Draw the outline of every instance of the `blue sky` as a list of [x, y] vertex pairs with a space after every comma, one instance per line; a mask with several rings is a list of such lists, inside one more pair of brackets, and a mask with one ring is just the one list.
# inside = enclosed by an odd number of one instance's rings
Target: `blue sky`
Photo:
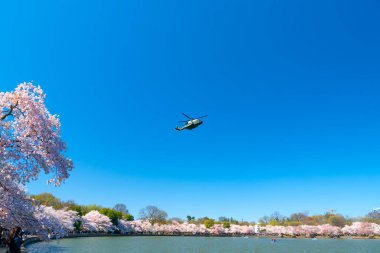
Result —
[[[51, 112], [61, 115], [63, 137], [69, 146], [68, 155], [75, 162], [75, 168], [66, 183], [58, 188], [46, 185], [44, 176], [27, 186], [31, 193], [50, 192], [64, 200], [72, 199], [81, 204], [98, 204], [111, 207], [123, 202], [135, 216], [141, 208], [153, 204], [168, 212], [170, 217], [203, 216], [215, 217], [225, 216], [252, 221], [276, 211], [288, 216], [292, 212], [308, 210], [313, 214], [333, 209], [350, 216], [363, 215], [379, 205], [380, 125], [379, 111], [380, 107], [380, 66], [379, 1], [260, 1], [74, 1], [15, 1], [0, 3], [0, 91], [12, 90], [19, 82], [32, 80], [47, 92], [47, 105]], [[179, 132], [173, 130], [178, 121], [183, 119], [182, 112], [195, 116], [208, 114], [204, 124], [195, 130]]]

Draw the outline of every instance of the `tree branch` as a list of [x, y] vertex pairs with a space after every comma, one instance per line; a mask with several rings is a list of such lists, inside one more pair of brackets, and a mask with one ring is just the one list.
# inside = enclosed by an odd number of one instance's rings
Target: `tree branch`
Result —
[[9, 113], [7, 113], [0, 118], [1, 121], [5, 120], [8, 116], [12, 115], [13, 109], [17, 107], [18, 105], [18, 100], [15, 105], [11, 105], [10, 108], [11, 109], [7, 112]]
[[0, 187], [4, 189], [4, 191], [8, 191], [8, 188], [0, 182]]

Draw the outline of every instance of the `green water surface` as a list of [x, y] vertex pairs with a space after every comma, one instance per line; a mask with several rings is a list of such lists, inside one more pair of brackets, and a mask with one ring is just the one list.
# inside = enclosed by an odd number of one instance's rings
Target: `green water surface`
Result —
[[366, 240], [328, 239], [320, 239], [316, 240], [306, 239], [278, 239], [278, 243], [272, 243], [270, 239], [266, 238], [218, 237], [175, 237], [153, 236], [124, 236], [122, 237], [104, 237], [78, 238], [55, 240], [48, 242], [44, 242], [33, 244], [27, 247], [27, 253], [64, 253], [68, 252], [73, 253], [100, 253], [117, 252], [140, 253], [242, 253], [380, 253], [380, 240]]

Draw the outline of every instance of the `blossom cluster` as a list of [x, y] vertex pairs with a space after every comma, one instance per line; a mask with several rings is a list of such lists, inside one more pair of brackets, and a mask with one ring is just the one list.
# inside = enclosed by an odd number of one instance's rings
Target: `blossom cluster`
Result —
[[50, 181], [58, 186], [64, 180], [68, 178], [70, 172], [73, 167], [71, 160], [65, 157], [66, 144], [62, 141], [60, 131], [60, 122], [58, 116], [50, 113], [45, 106], [45, 95], [40, 87], [36, 87], [31, 83], [21, 83], [13, 92], [0, 92], [0, 159], [1, 163], [0, 170], [1, 174], [10, 177], [15, 181], [23, 184], [37, 178], [41, 170], [46, 174], [50, 173], [54, 174]]
[[111, 232], [115, 229], [114, 228], [109, 217], [99, 213], [98, 211], [94, 210], [88, 213], [84, 216], [82, 218], [83, 229], [84, 231], [93, 232]]
[[38, 221], [35, 219], [33, 214], [36, 208], [33, 205], [33, 200], [28, 197], [25, 192], [23, 186], [16, 183], [0, 174], [0, 226], [7, 228], [17, 225], [26, 228], [31, 229], [35, 229], [38, 225]]

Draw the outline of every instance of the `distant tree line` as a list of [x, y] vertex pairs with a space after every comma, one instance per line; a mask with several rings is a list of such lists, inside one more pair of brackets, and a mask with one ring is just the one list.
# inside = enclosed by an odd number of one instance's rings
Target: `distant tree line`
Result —
[[283, 226], [288, 226], [309, 225], [313, 226], [325, 224], [329, 224], [333, 226], [342, 227], [346, 225], [350, 225], [354, 222], [358, 221], [365, 222], [380, 224], [380, 210], [374, 210], [370, 212], [363, 217], [351, 218], [338, 213], [334, 210], [329, 210], [323, 214], [309, 215], [308, 211], [294, 213], [289, 216], [282, 216], [279, 212], [275, 212], [269, 216], [265, 216], [260, 218], [258, 222], [262, 225]]
[[[343, 227], [357, 221], [380, 224], [380, 210], [378, 209], [370, 212], [363, 217], [351, 218], [338, 213], [334, 210], [327, 211], [323, 214], [309, 215], [308, 211], [292, 213], [290, 216], [282, 216], [279, 212], [275, 212], [268, 216], [264, 216], [257, 221], [262, 226], [270, 225], [275, 226], [288, 226], [309, 225], [313, 226], [325, 224], [329, 224], [333, 226]], [[56, 209], [66, 209], [76, 211], [81, 216], [85, 215], [94, 209], [100, 213], [109, 217], [113, 224], [117, 226], [118, 220], [122, 219], [128, 221], [133, 221], [135, 217], [129, 212], [125, 204], [118, 203], [113, 208], [103, 207], [95, 204], [91, 205], [80, 205], [71, 200], [67, 201], [62, 201], [50, 193], [43, 193], [36, 195], [31, 195], [37, 205], [51, 206]], [[188, 214], [185, 219], [175, 217], [169, 218], [166, 212], [153, 205], [150, 205], [140, 210], [138, 219], [148, 220], [151, 223], [165, 224], [174, 221], [181, 223], [185, 222], [196, 224], [204, 224], [206, 228], [210, 228], [216, 224], [222, 224], [224, 228], [229, 228], [231, 224], [240, 225], [252, 225], [256, 224], [255, 222], [239, 221], [231, 217], [220, 216], [217, 220], [207, 217], [208, 216], [197, 218]]]

